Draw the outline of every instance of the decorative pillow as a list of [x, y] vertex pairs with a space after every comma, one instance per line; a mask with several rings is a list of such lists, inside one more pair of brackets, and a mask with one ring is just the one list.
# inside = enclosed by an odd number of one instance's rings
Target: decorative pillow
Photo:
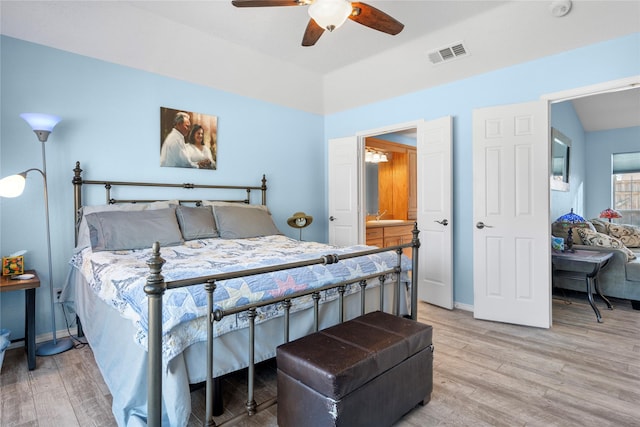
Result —
[[583, 244], [593, 246], [616, 248], [624, 251], [627, 255], [627, 262], [636, 258], [635, 254], [630, 250], [618, 239], [605, 234], [596, 232], [581, 228], [577, 230], [582, 240]]
[[609, 234], [614, 237], [620, 239], [623, 244], [628, 247], [640, 247], [640, 227], [632, 225], [616, 224], [609, 224]]
[[604, 221], [598, 218], [588, 220], [594, 225], [596, 231], [605, 234], [610, 234], [609, 231], [609, 227], [610, 223], [608, 221]]
[[564, 239], [565, 244], [568, 238], [568, 231], [570, 227], [572, 230], [572, 237], [574, 244], [583, 244], [581, 237], [576, 231], [576, 230], [581, 228], [590, 230], [595, 232], [596, 230], [593, 225], [589, 222], [569, 223], [556, 221], [552, 225], [552, 235], [556, 237], [560, 237]]
[[171, 205], [179, 205], [179, 200], [168, 200], [170, 201], [165, 201], [146, 203], [128, 203], [86, 206], [80, 208], [79, 215], [81, 219], [78, 231], [78, 238], [76, 248], [78, 250], [91, 246], [90, 238], [85, 216], [96, 212], [113, 211], [135, 211], [161, 209], [165, 209], [171, 207]]
[[151, 248], [153, 243], [157, 241], [163, 246], [171, 246], [181, 244], [183, 240], [176, 218], [175, 207], [166, 209], [131, 211], [107, 211], [93, 213], [85, 216], [89, 231], [91, 246], [94, 251], [122, 250]]
[[211, 206], [214, 211], [215, 216], [215, 208], [218, 206], [230, 206], [242, 208], [255, 209], [260, 209], [269, 212], [266, 205], [256, 204], [249, 204], [241, 202], [233, 202], [215, 201], [203, 200], [201, 202], [202, 206]]
[[211, 206], [196, 207], [178, 206], [176, 209], [176, 215], [184, 240], [188, 240], [218, 237], [219, 235], [216, 226]]
[[282, 234], [275, 225], [269, 212], [260, 205], [244, 205], [216, 205], [214, 208], [214, 214], [220, 237], [228, 239], [234, 239], [265, 236]]

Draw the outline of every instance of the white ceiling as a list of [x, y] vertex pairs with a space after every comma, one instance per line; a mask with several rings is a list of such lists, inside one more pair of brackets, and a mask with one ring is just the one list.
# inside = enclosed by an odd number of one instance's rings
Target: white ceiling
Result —
[[[320, 114], [327, 114], [423, 89], [640, 31], [640, 1], [574, 0], [571, 12], [560, 19], [550, 13], [551, 1], [434, 0], [430, 1], [366, 1], [405, 24], [404, 30], [396, 36], [390, 36], [349, 21], [332, 33], [325, 32], [314, 47], [302, 47], [300, 43], [309, 18], [306, 6], [256, 8], [235, 8], [226, 0], [164, 1], [101, 1], [97, 0], [33, 1], [0, 0], [1, 34], [96, 58]], [[617, 108], [624, 103], [616, 98], [630, 94], [620, 92], [596, 103], [605, 110], [596, 111], [586, 99], [573, 101], [587, 130], [609, 127], [607, 115], [620, 120], [624, 114]], [[435, 65], [428, 60], [428, 52], [462, 41], [470, 54], [452, 61]], [[632, 101], [625, 101], [628, 117], [640, 125], [640, 103], [636, 94]]]

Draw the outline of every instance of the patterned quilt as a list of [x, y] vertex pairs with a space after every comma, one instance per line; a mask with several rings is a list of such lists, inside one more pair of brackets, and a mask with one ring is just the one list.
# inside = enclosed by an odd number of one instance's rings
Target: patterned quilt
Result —
[[[324, 255], [348, 253], [372, 248], [365, 246], [339, 247], [313, 242], [302, 242], [280, 235], [232, 240], [218, 238], [188, 241], [184, 245], [161, 248], [161, 255], [166, 261], [161, 271], [165, 280], [170, 281], [318, 258]], [[214, 295], [215, 308], [227, 309], [251, 303], [265, 301], [288, 294], [387, 270], [393, 267], [398, 259], [394, 251], [339, 261], [335, 264], [311, 266], [218, 282]], [[140, 250], [93, 252], [89, 247], [72, 257], [71, 264], [80, 271], [95, 293], [104, 301], [134, 323], [136, 331], [135, 341], [146, 349], [148, 325], [147, 298], [143, 290], [149, 271], [146, 261], [151, 257], [151, 249]], [[163, 360], [165, 364], [193, 343], [206, 340], [207, 294], [202, 285], [166, 291], [163, 301]], [[233, 316], [227, 316], [215, 325], [214, 335], [219, 335], [247, 326], [246, 313]], [[284, 313], [280, 303], [257, 310], [256, 324]], [[313, 304], [311, 297], [295, 299], [291, 312], [307, 308]], [[402, 282], [409, 282], [408, 272], [411, 268], [411, 261], [403, 255]], [[322, 301], [338, 298], [336, 290], [322, 293]], [[345, 294], [356, 292], [358, 285], [351, 285]]]

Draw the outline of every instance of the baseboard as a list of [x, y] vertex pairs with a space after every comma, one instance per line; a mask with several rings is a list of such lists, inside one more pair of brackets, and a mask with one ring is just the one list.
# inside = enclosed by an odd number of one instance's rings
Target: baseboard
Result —
[[[71, 332], [71, 336], [77, 336], [77, 327], [75, 326], [68, 329], [58, 330], [56, 333], [56, 338], [58, 339], [65, 338], [70, 336], [69, 332]], [[53, 338], [53, 332], [49, 332], [44, 334], [38, 335], [36, 337], [36, 345], [43, 342], [51, 341]], [[12, 342], [7, 349], [11, 349], [23, 347], [26, 345], [24, 339], [19, 340], [21, 341]], [[12, 337], [9, 338], [12, 339]]]
[[472, 305], [455, 302], [454, 304], [454, 308], [472, 312], [474, 311], [474, 306]]

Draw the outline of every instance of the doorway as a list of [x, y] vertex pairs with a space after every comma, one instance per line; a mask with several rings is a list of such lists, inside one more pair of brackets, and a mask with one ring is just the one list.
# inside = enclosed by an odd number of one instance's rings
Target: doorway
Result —
[[[367, 137], [376, 138], [382, 134], [386, 138], [400, 138], [395, 141], [407, 142], [407, 138], [415, 138], [415, 152], [411, 141], [405, 147], [399, 146], [400, 149], [415, 153], [416, 176], [415, 183], [415, 220], [411, 208], [406, 211], [407, 220], [417, 222], [421, 246], [418, 264], [419, 285], [418, 294], [419, 299], [448, 309], [453, 309], [453, 193], [452, 155], [453, 137], [453, 117], [447, 116], [438, 119], [399, 125], [359, 134], [360, 148], [365, 149]], [[366, 218], [366, 213], [363, 208], [361, 218]], [[366, 221], [362, 221], [362, 231], [364, 232]], [[365, 165], [363, 157], [361, 167]], [[365, 194], [364, 187], [360, 193]]]

